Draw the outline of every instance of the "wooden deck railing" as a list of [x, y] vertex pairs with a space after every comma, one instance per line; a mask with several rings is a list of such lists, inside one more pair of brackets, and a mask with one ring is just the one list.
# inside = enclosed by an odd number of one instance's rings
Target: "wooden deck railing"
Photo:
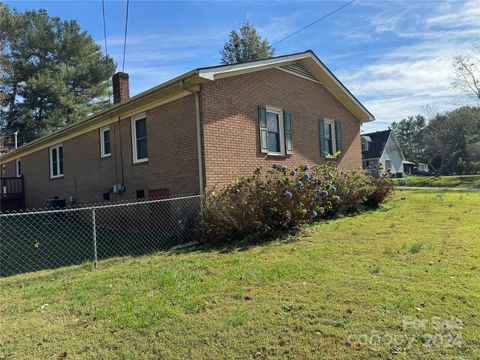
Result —
[[25, 210], [25, 201], [24, 180], [23, 175], [19, 177], [0, 177], [0, 211], [8, 211]]

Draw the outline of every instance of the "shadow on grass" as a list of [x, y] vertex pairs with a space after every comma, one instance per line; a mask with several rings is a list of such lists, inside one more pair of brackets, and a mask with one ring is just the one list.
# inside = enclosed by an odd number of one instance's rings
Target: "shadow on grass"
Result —
[[386, 206], [383, 204], [377, 207], [366, 207], [359, 211], [353, 212], [339, 216], [332, 216], [312, 224], [307, 224], [293, 230], [284, 232], [278, 231], [250, 237], [238, 239], [232, 239], [211, 243], [207, 241], [194, 244], [176, 249], [169, 252], [169, 255], [193, 253], [211, 252], [226, 253], [246, 251], [252, 248], [257, 247], [268, 246], [274, 244], [284, 244], [293, 243], [304, 237], [310, 236], [317, 226], [325, 225], [335, 220], [346, 218], [355, 217], [362, 214], [366, 214], [377, 211], [386, 212], [391, 210], [391, 206]]

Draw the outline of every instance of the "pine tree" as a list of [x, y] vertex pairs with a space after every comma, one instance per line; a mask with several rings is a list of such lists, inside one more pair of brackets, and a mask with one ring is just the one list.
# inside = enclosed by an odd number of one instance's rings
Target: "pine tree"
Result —
[[274, 55], [275, 49], [271, 47], [268, 40], [261, 37], [253, 25], [247, 21], [242, 24], [238, 30], [232, 30], [229, 35], [229, 39], [225, 44], [221, 52], [222, 57], [221, 60], [222, 64], [231, 64], [259, 60], [269, 58]]
[[102, 55], [100, 46], [95, 43], [92, 37], [82, 30], [76, 21], [63, 21], [57, 17], [50, 17], [45, 10], [19, 12], [0, 4], [0, 36], [4, 43], [0, 56], [0, 89], [4, 95], [1, 105], [1, 119], [0, 126], [8, 135], [19, 130], [19, 143], [27, 142], [80, 120], [92, 113], [108, 106], [109, 79], [115, 71], [114, 59]]

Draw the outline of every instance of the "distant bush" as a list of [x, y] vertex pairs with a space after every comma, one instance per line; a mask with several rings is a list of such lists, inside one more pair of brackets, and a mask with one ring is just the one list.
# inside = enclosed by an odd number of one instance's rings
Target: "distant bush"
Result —
[[378, 178], [354, 171], [342, 171], [330, 164], [311, 168], [307, 165], [302, 165], [290, 170], [286, 166], [274, 165], [267, 172], [258, 167], [250, 177], [237, 179], [235, 183], [209, 192], [202, 214], [202, 231], [206, 242], [220, 242], [243, 239], [258, 241], [270, 235], [295, 231], [305, 224], [340, 215], [356, 212], [367, 207], [376, 207], [387, 198], [392, 189], [392, 181], [387, 178]]

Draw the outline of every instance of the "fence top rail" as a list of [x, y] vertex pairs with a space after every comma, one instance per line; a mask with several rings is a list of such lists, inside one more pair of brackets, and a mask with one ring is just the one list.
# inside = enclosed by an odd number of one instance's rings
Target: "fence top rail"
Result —
[[4, 217], [21, 216], [44, 214], [64, 213], [69, 212], [76, 212], [97, 209], [101, 209], [130, 206], [147, 204], [183, 200], [198, 198], [203, 198], [203, 195], [191, 195], [189, 196], [185, 196], [172, 198], [158, 199], [145, 200], [139, 201], [119, 202], [114, 204], [103, 205], [97, 204], [79, 207], [74, 207], [70, 208], [46, 210], [30, 211], [24, 211], [8, 213], [0, 213], [0, 218]]

